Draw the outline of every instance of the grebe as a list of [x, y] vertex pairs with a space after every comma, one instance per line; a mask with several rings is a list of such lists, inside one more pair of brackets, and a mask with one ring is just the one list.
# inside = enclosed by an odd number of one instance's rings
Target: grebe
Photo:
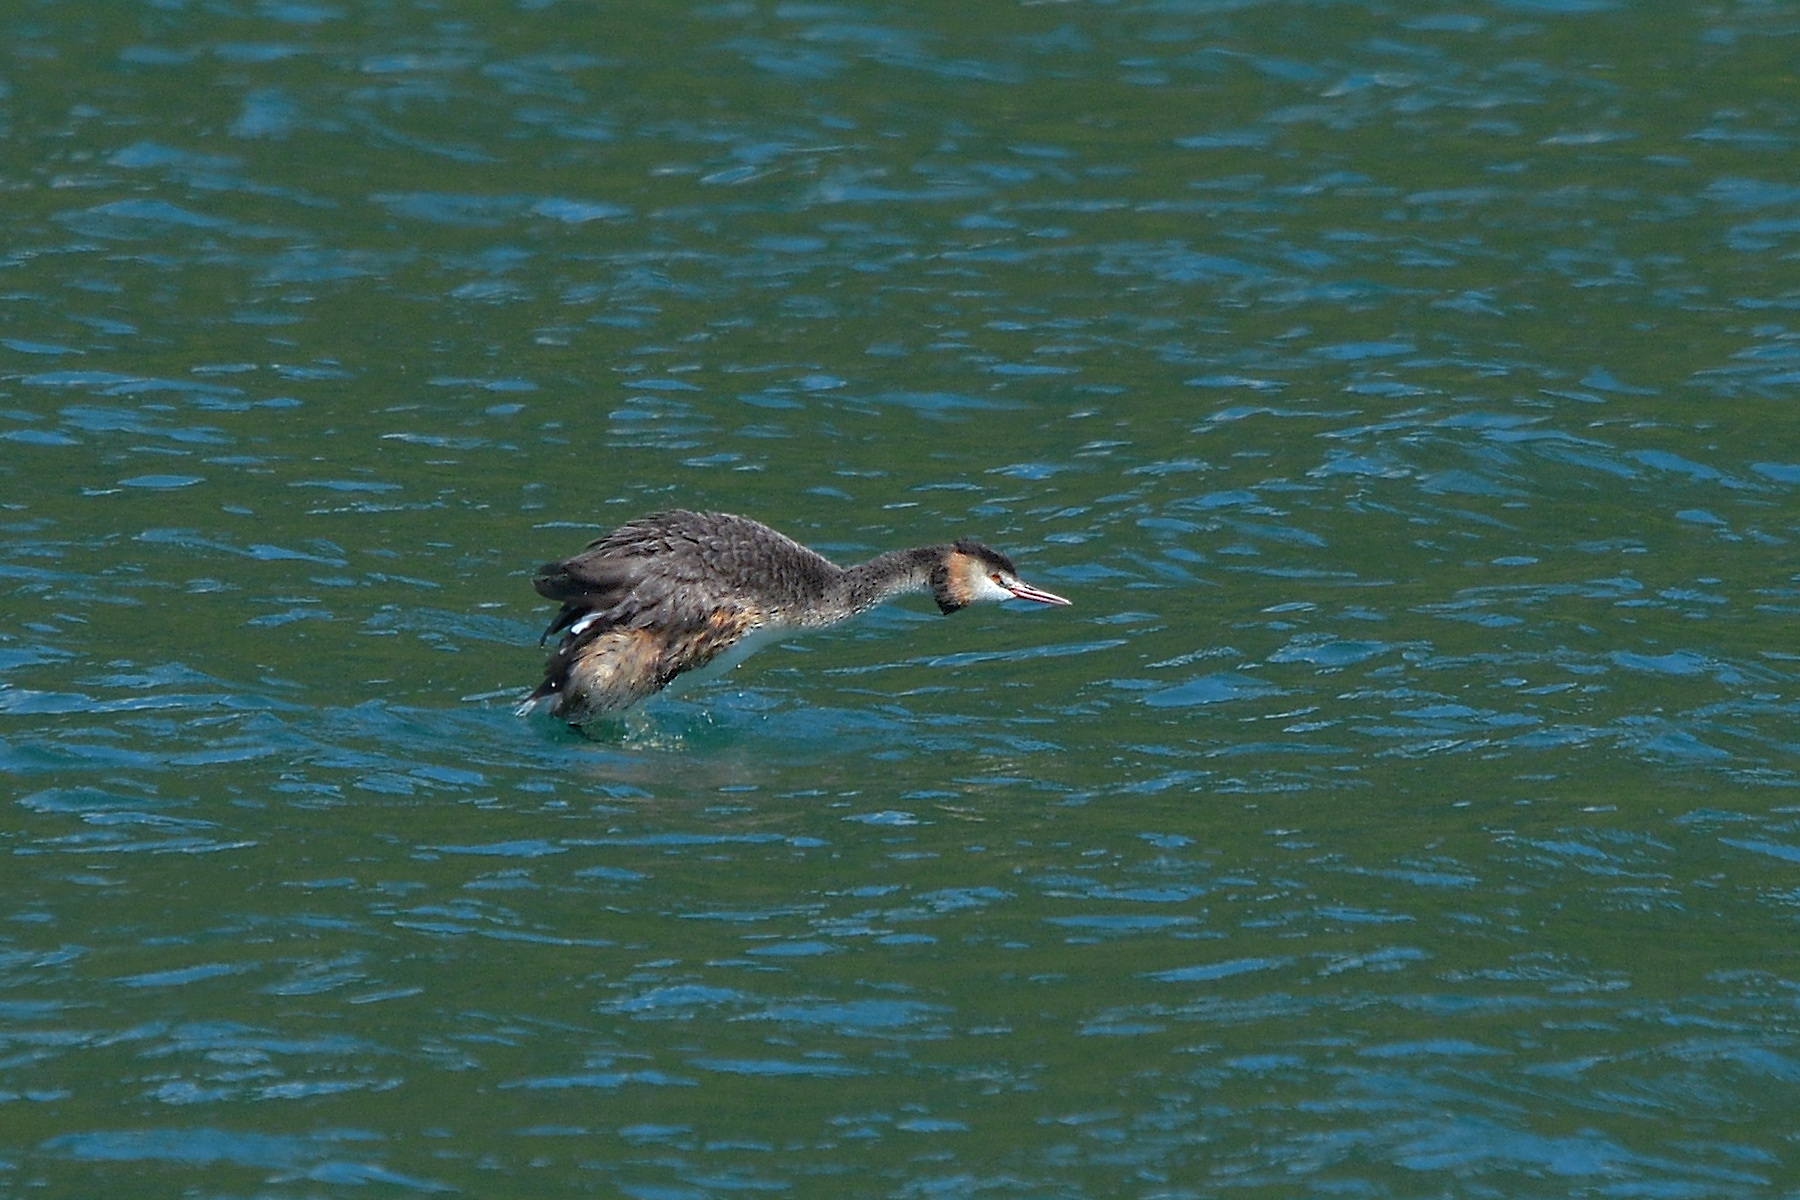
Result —
[[624, 709], [659, 691], [684, 672], [732, 666], [768, 635], [834, 625], [901, 593], [929, 590], [945, 615], [976, 601], [1018, 599], [1065, 606], [1071, 601], [1021, 581], [1010, 558], [972, 539], [894, 551], [846, 569], [758, 521], [726, 513], [671, 510], [639, 517], [591, 543], [579, 554], [540, 566], [532, 583], [539, 594], [562, 605], [539, 641], [562, 632], [541, 681], [519, 708], [522, 715], [546, 703], [553, 714], [575, 726]]

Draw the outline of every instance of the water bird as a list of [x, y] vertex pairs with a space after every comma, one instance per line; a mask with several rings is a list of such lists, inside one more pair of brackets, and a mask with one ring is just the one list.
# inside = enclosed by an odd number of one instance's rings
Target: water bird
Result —
[[783, 634], [835, 625], [899, 594], [929, 590], [945, 615], [978, 601], [1022, 600], [1065, 606], [1071, 601], [1023, 581], [1009, 557], [971, 538], [892, 551], [846, 569], [765, 524], [739, 515], [676, 509], [640, 516], [592, 542], [578, 554], [542, 565], [532, 580], [537, 593], [562, 605], [539, 640], [562, 634], [547, 662], [543, 679], [520, 706], [521, 715], [546, 706], [553, 715], [577, 726], [627, 708], [667, 687], [677, 676], [714, 676], [734, 666], [759, 645]]

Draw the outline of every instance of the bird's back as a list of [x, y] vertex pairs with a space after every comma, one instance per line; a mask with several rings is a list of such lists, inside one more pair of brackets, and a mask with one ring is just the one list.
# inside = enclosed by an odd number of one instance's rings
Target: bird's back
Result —
[[636, 628], [684, 627], [710, 619], [723, 610], [742, 614], [756, 624], [799, 624], [840, 570], [824, 557], [759, 522], [733, 514], [671, 510], [637, 518], [596, 540], [577, 555], [543, 565], [533, 581], [538, 593], [564, 605], [545, 636], [575, 624], [591, 614], [604, 626], [624, 625]]

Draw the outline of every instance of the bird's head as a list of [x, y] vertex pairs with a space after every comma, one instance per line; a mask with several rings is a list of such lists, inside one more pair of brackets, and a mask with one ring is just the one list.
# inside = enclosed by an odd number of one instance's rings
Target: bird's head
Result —
[[1029, 584], [1020, 578], [1012, 562], [1006, 555], [966, 536], [946, 548], [944, 556], [931, 575], [932, 592], [941, 610], [947, 614], [975, 602], [1020, 599], [1051, 605], [1069, 605], [1069, 600]]

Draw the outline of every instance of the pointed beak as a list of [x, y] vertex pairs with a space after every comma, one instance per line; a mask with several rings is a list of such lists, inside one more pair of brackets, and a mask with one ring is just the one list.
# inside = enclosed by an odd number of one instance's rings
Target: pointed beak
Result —
[[1020, 581], [1016, 581], [1006, 586], [1014, 598], [1050, 605], [1071, 605], [1071, 601], [1063, 597]]

